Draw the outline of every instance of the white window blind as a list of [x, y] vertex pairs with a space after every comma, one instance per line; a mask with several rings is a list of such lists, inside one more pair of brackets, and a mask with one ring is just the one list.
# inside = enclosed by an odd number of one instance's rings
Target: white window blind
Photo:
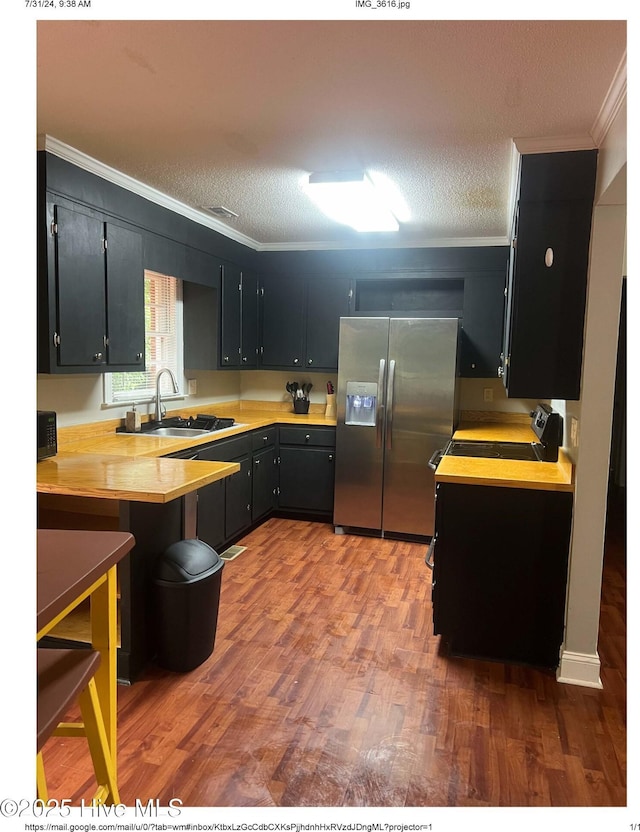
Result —
[[[172, 370], [182, 391], [184, 374], [182, 350], [182, 285], [179, 279], [145, 270], [145, 369], [140, 371], [104, 374], [104, 403], [109, 404], [150, 401], [155, 395], [155, 382], [158, 371], [166, 367]], [[170, 379], [165, 375], [161, 381], [163, 394], [173, 395]]]

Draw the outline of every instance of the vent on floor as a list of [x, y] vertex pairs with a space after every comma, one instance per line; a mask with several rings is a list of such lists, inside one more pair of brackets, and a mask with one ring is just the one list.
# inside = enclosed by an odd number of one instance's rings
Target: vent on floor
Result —
[[220, 554], [220, 558], [226, 561], [231, 561], [237, 557], [246, 550], [246, 546], [233, 545], [226, 550]]

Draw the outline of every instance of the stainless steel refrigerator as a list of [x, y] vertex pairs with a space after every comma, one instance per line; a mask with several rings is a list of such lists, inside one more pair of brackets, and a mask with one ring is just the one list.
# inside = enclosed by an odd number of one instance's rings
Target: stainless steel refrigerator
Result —
[[350, 528], [431, 537], [434, 529], [434, 472], [427, 466], [431, 455], [451, 438], [457, 417], [457, 351], [459, 322], [457, 318], [416, 318], [350, 317], [340, 319], [340, 332], [337, 397], [336, 468], [334, 512], [336, 531]]

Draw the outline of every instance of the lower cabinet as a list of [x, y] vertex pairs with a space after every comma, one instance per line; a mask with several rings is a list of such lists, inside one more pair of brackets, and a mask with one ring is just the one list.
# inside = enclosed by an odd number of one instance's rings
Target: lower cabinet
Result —
[[252, 436], [252, 521], [256, 521], [270, 513], [277, 507], [278, 487], [278, 468], [277, 445], [278, 430], [275, 426], [259, 431], [255, 431]]
[[436, 487], [436, 518], [432, 599], [434, 632], [440, 634], [452, 654], [552, 668], [557, 667], [564, 633], [565, 600], [573, 498], [571, 493], [459, 484], [438, 483]]
[[332, 515], [333, 509], [335, 462], [335, 428], [327, 427], [280, 426], [280, 489], [278, 505], [281, 510], [322, 515]]
[[219, 552], [240, 536], [251, 526], [267, 518], [270, 513], [280, 510], [285, 514], [296, 513], [316, 516], [320, 519], [331, 518], [333, 511], [335, 440], [335, 429], [331, 427], [273, 426], [228, 439], [223, 439], [197, 449], [197, 459], [240, 463], [240, 471], [224, 479], [198, 490], [197, 536]]
[[198, 538], [209, 544], [216, 550], [251, 524], [251, 443], [250, 434], [245, 435], [218, 441], [213, 444], [198, 449], [198, 458], [202, 460], [236, 462], [240, 464], [240, 470], [221, 481], [198, 490], [198, 511], [197, 530]]

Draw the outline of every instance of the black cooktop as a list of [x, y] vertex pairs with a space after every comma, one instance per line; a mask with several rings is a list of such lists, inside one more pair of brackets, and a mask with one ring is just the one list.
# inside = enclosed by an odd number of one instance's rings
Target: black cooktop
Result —
[[452, 440], [446, 450], [446, 455], [482, 458], [510, 459], [528, 461], [541, 461], [542, 457], [535, 444], [531, 443], [489, 442], [480, 442]]

